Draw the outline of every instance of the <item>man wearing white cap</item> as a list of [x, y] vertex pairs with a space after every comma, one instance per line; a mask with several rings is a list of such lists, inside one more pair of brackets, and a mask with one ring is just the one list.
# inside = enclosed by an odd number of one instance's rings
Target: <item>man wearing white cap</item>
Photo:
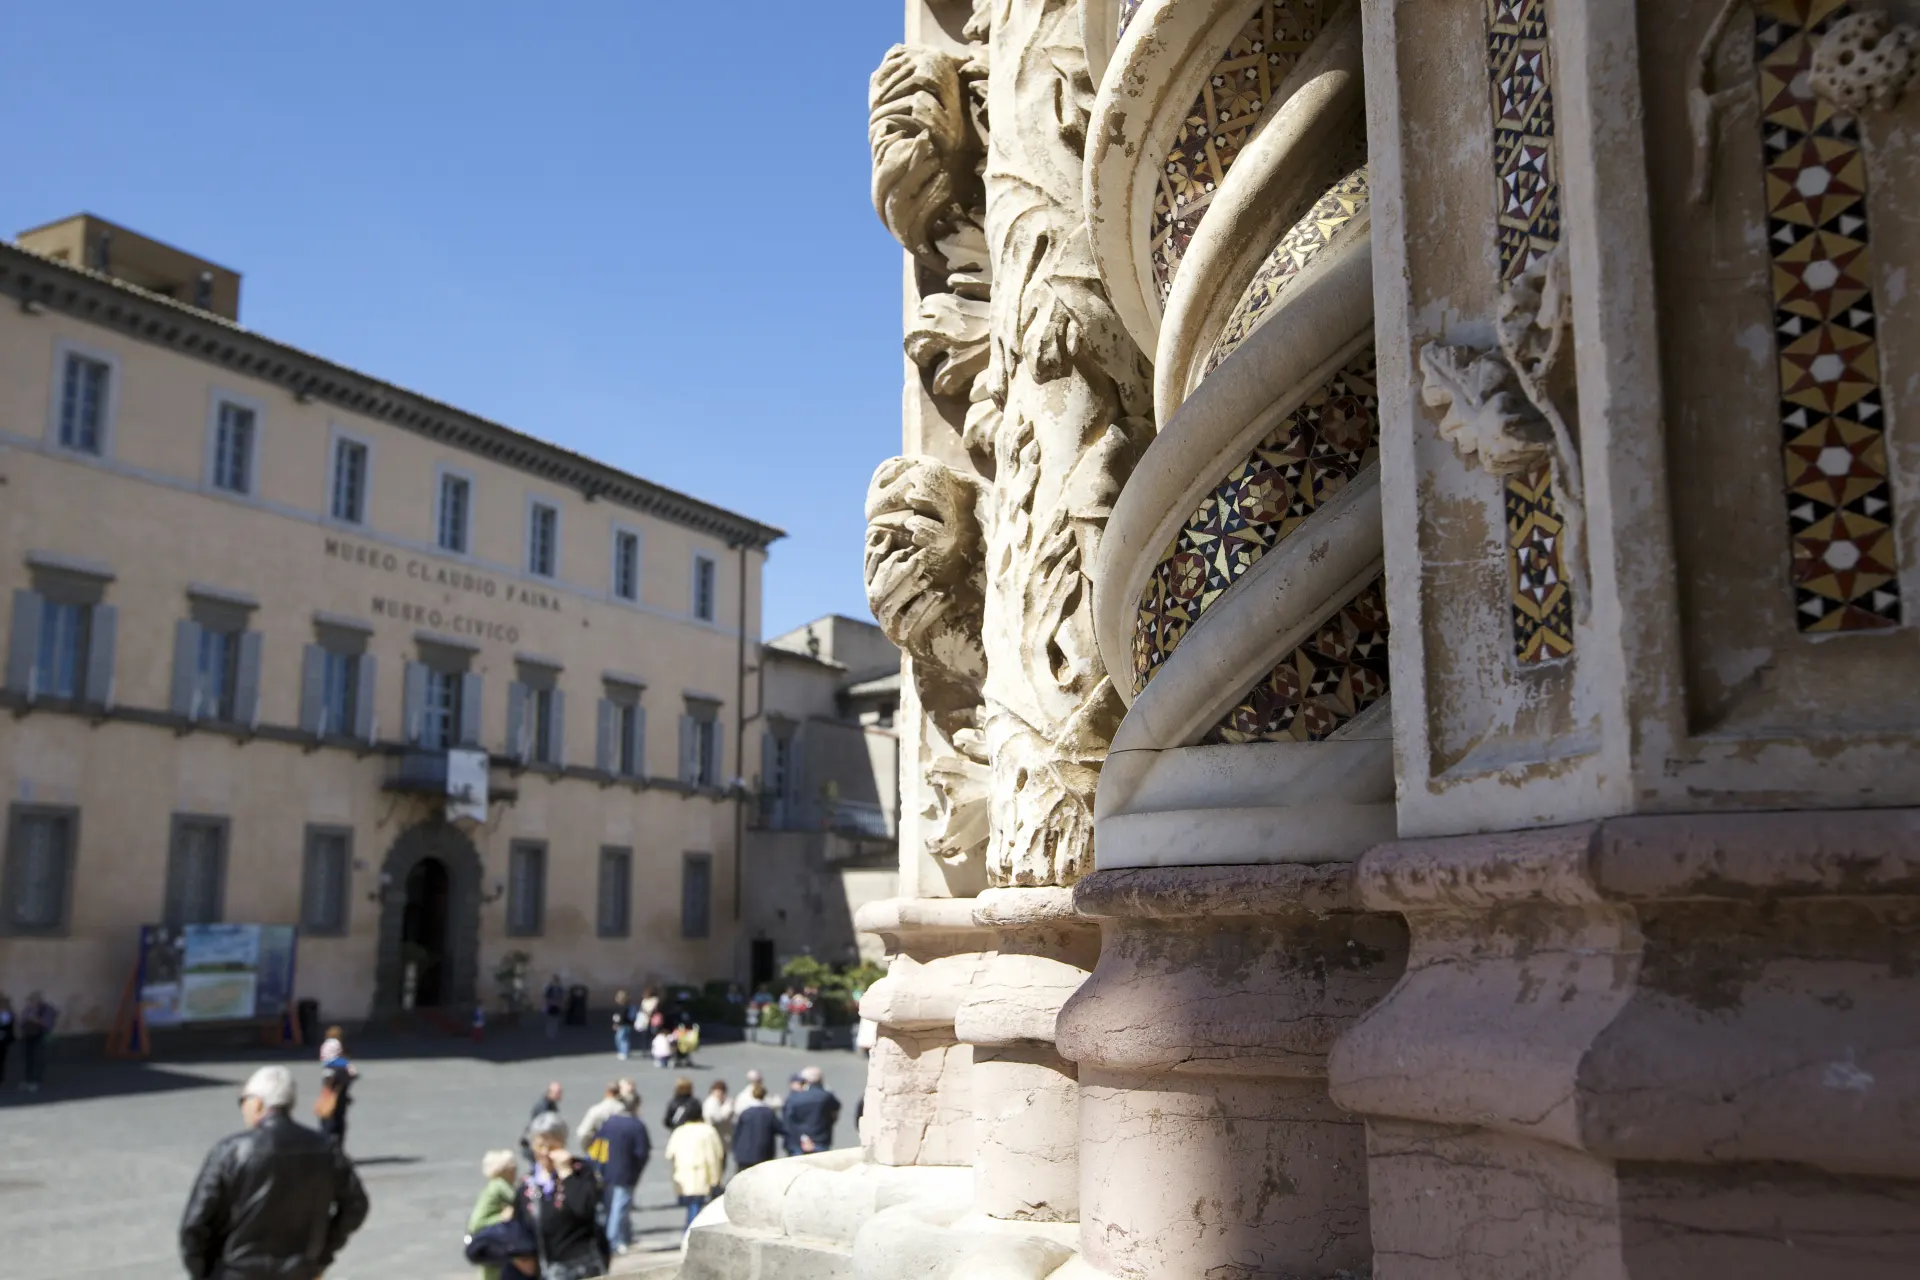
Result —
[[294, 1122], [289, 1115], [295, 1096], [292, 1074], [283, 1066], [260, 1067], [249, 1079], [238, 1098], [245, 1129], [220, 1140], [211, 1150], [192, 1190], [180, 1228], [181, 1256], [189, 1275], [197, 1280], [250, 1280], [272, 1276], [281, 1280], [316, 1280], [366, 1218], [368, 1203], [363, 1187], [342, 1150], [325, 1136]]

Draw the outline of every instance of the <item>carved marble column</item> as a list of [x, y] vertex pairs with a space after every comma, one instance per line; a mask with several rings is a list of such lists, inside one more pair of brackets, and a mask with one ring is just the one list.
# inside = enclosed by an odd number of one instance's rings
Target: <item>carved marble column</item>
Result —
[[989, 889], [979, 897], [974, 921], [994, 930], [994, 948], [978, 981], [968, 991], [956, 1021], [956, 1034], [974, 1048], [975, 1209], [996, 1218], [1050, 1222], [1078, 1221], [1080, 1117], [1076, 1067], [1054, 1044], [1058, 1012], [1092, 970], [1099, 948], [1098, 930], [1076, 912], [1072, 889], [1057, 888]]
[[887, 976], [872, 986], [861, 1000], [861, 1015], [876, 1022], [878, 1037], [869, 1061], [861, 1140], [868, 1159], [886, 1166], [972, 1164], [977, 1146], [971, 1092], [972, 1052], [955, 1034], [955, 1018], [969, 990], [980, 981], [993, 935], [975, 925], [973, 899], [897, 899], [863, 905], [856, 919], [857, 928], [880, 935], [890, 957]]
[[1237, 1273], [1324, 1277], [1357, 1268], [1369, 1258], [1364, 1126], [1326, 1096], [1326, 1055], [1338, 1034], [1389, 991], [1405, 958], [1405, 930], [1397, 919], [1360, 911], [1348, 864], [1310, 866], [1172, 867], [1098, 872], [1075, 889], [1080, 911], [1100, 918], [1103, 938], [1099, 967], [1060, 1016], [1060, 1049], [1080, 1066], [1083, 1257], [1104, 1275], [1158, 1278]]

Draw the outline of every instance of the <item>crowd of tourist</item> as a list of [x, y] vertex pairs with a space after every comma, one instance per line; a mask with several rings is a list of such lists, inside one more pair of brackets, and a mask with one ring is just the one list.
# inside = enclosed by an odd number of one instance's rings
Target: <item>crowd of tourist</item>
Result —
[[[345, 1149], [348, 1110], [359, 1074], [346, 1051], [340, 1027], [329, 1027], [319, 1053], [321, 1079], [312, 1108], [315, 1129], [294, 1120], [295, 1085], [289, 1069], [275, 1065], [256, 1070], [238, 1096], [244, 1128], [215, 1145], [196, 1179], [181, 1226], [181, 1255], [191, 1276], [262, 1275], [319, 1276], [365, 1219], [368, 1199]], [[490, 1280], [536, 1275], [541, 1280], [581, 1280], [606, 1274], [613, 1258], [632, 1250], [634, 1196], [655, 1147], [634, 1079], [612, 1080], [572, 1128], [563, 1116], [564, 1085], [550, 1081], [533, 1106], [516, 1151], [489, 1150], [480, 1162], [484, 1181], [466, 1226], [466, 1256]], [[677, 1078], [660, 1117], [666, 1163], [688, 1228], [734, 1173], [777, 1158], [829, 1150], [842, 1106], [815, 1065], [792, 1074], [783, 1095], [770, 1091], [760, 1071], [750, 1069], [738, 1091], [716, 1078], [698, 1098], [692, 1077]], [[635, 1032], [695, 1032], [678, 1060], [690, 1066], [698, 1029], [662, 1010], [657, 993], [629, 1007], [622, 992], [614, 1016], [617, 1056], [628, 1058]], [[0, 997], [0, 1064], [16, 1030], [16, 1017]]]

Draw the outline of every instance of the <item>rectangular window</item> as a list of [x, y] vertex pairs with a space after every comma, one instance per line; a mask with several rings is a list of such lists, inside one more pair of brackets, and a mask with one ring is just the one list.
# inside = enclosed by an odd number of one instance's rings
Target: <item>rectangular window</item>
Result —
[[3, 876], [0, 880], [0, 934], [64, 933], [68, 924], [73, 861], [78, 818], [78, 810], [16, 804], [12, 809]]
[[361, 525], [365, 521], [369, 458], [368, 447], [362, 442], [344, 438], [335, 440], [333, 477], [330, 512], [335, 520]]
[[65, 358], [59, 426], [59, 442], [65, 448], [96, 455], [102, 453], [110, 368], [106, 362], [75, 353], [68, 353]]
[[535, 502], [530, 504], [528, 523], [528, 571], [536, 575], [550, 577], [555, 576], [557, 563], [558, 509], [545, 503]]
[[632, 853], [629, 848], [608, 846], [601, 849], [599, 875], [598, 918], [598, 935], [602, 937], [626, 937], [630, 935], [631, 868]]
[[77, 699], [82, 694], [87, 666], [91, 606], [44, 598], [42, 604], [34, 689], [40, 697]]
[[347, 828], [310, 826], [306, 830], [306, 843], [302, 892], [301, 929], [303, 933], [315, 935], [343, 935], [347, 932], [351, 855], [351, 831]]
[[529, 688], [527, 697], [530, 722], [530, 753], [533, 763], [554, 764], [558, 758], [555, 728], [555, 690], [549, 687]]
[[639, 534], [627, 531], [616, 531], [614, 543], [613, 578], [613, 591], [616, 597], [629, 601], [638, 601], [639, 555]]
[[167, 871], [163, 922], [170, 925], [217, 923], [223, 919], [227, 850], [228, 822], [223, 818], [176, 816]]
[[711, 854], [689, 853], [683, 856], [682, 934], [684, 938], [706, 938], [710, 931], [712, 864]]
[[460, 674], [429, 667], [425, 673], [425, 691], [419, 745], [431, 749], [445, 750], [454, 746], [460, 739]]
[[218, 409], [212, 479], [216, 488], [244, 495], [251, 491], [251, 483], [256, 416], [253, 410], [230, 402], [221, 402]]
[[440, 478], [437, 541], [441, 549], [464, 555], [469, 549], [469, 522], [471, 483], [467, 478], [449, 473], [443, 473]]
[[635, 703], [612, 703], [615, 762], [615, 771], [619, 776], [632, 778], [642, 776], [642, 743], [640, 731], [640, 707]]
[[202, 696], [199, 712], [201, 718], [223, 722], [235, 720], [235, 701], [238, 685], [239, 633], [204, 628], [200, 630], [197, 665], [198, 681]]
[[351, 734], [354, 730], [358, 701], [358, 670], [360, 663], [357, 656], [325, 648], [322, 652], [322, 679], [319, 733], [323, 736]]
[[719, 786], [720, 772], [718, 722], [713, 719], [697, 719], [695, 723], [696, 729], [696, 783], [703, 787]]
[[539, 936], [543, 930], [547, 847], [542, 843], [516, 840], [511, 847], [507, 908], [507, 933], [511, 936]]
[[700, 620], [713, 621], [716, 615], [716, 590], [717, 562], [707, 556], [696, 556], [694, 563], [693, 602], [694, 616]]

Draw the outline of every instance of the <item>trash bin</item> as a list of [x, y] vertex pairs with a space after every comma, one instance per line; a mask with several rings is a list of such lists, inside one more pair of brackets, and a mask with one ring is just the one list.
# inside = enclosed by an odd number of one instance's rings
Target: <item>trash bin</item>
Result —
[[310, 998], [298, 1000], [296, 1004], [296, 1020], [302, 1044], [317, 1048], [321, 1040], [321, 1026], [318, 1001]]
[[588, 988], [583, 985], [575, 985], [569, 989], [565, 1018], [567, 1026], [582, 1027], [587, 1026]]

